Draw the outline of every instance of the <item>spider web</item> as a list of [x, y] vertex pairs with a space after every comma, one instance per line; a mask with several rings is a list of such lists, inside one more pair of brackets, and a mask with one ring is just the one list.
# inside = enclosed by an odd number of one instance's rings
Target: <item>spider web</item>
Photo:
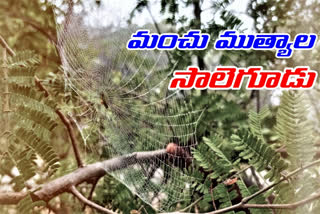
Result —
[[[62, 62], [67, 88], [72, 90], [87, 104], [89, 108], [75, 107], [70, 113], [81, 132], [85, 148], [92, 153], [104, 160], [141, 151], [152, 151], [166, 148], [168, 143], [173, 142], [184, 148], [189, 152], [196, 143], [196, 129], [202, 110], [192, 110], [191, 106], [186, 104], [184, 95], [180, 91], [167, 91], [170, 77], [177, 64], [170, 65], [168, 54], [162, 51], [137, 51], [127, 50], [126, 45], [132, 34], [139, 28], [135, 25], [129, 25], [121, 21], [121, 14], [116, 13], [110, 4], [106, 7], [90, 7], [91, 9], [70, 15], [66, 19], [58, 28], [58, 47]], [[134, 193], [147, 203], [159, 210], [169, 210], [174, 204], [186, 200], [190, 200], [194, 178], [187, 175], [192, 171], [192, 166], [188, 167], [189, 173], [185, 173], [191, 157], [183, 158], [178, 155], [169, 154], [164, 158], [159, 158], [146, 161], [140, 161], [123, 169], [108, 173], [124, 184]], [[91, 144], [88, 139], [93, 135], [98, 135], [98, 144]], [[151, 32], [156, 32], [151, 25], [146, 25]], [[75, 116], [74, 111], [83, 110]]]

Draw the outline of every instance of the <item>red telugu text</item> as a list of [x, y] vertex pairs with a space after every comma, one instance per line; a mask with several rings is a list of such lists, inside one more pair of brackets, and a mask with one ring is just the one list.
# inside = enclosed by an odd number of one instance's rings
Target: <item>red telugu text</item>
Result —
[[191, 66], [184, 70], [178, 70], [174, 72], [174, 75], [169, 84], [169, 89], [172, 90], [178, 89], [185, 90], [193, 89], [193, 88], [201, 90], [205, 89], [220, 90], [232, 89], [236, 90], [241, 88], [242, 84], [246, 78], [246, 88], [250, 90], [269, 89], [283, 88], [286, 89], [309, 89], [313, 87], [317, 78], [317, 72], [312, 70], [307, 66], [301, 66], [293, 68], [285, 68], [284, 71], [272, 70], [265, 70], [260, 66], [255, 66], [247, 68], [239, 68], [231, 66], [219, 66], [213, 71], [201, 70], [197, 67]]

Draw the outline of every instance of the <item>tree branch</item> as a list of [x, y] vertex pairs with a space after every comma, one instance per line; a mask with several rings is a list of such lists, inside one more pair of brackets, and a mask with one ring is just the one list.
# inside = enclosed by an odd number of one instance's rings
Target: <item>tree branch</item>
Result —
[[[221, 209], [212, 212], [202, 213], [203, 214], [219, 214], [239, 209], [248, 208], [259, 208], [268, 209], [266, 208], [275, 209], [296, 209], [298, 206], [303, 205], [312, 201], [316, 199], [320, 198], [320, 191], [314, 195], [309, 197], [309, 198], [296, 202], [289, 204], [247, 204], [249, 201], [261, 194], [267, 191], [291, 177], [306, 169], [314, 166], [320, 164], [320, 160], [316, 160], [316, 161], [310, 163], [291, 172], [286, 176], [282, 178], [277, 182], [270, 185], [264, 188], [249, 196], [242, 199], [242, 201], [237, 204]], [[194, 213], [176, 212], [172, 212], [172, 213], [169, 214], [193, 214]], [[168, 214], [170, 213], [161, 213], [164, 214]]]
[[268, 209], [266, 208], [273, 209], [295, 209], [302, 205], [304, 205], [317, 199], [320, 198], [320, 191], [315, 194], [307, 198], [300, 201], [289, 204], [246, 204], [241, 207], [244, 208], [257, 208]]
[[33, 20], [25, 16], [21, 16], [20, 14], [17, 14], [13, 12], [7, 12], [9, 13], [7, 14], [13, 18], [22, 20], [23, 22], [31, 27], [42, 34], [43, 35], [48, 39], [54, 43], [55, 46], [57, 43], [57, 39], [54, 35], [53, 36], [49, 30], [41, 27], [41, 23], [39, 23], [35, 20]]
[[25, 192], [1, 192], [0, 195], [0, 204], [5, 204], [9, 205], [16, 204], [21, 200], [27, 196], [27, 193]]
[[6, 49], [10, 56], [14, 56], [16, 54], [14, 52], [9, 46], [0, 34], [0, 45], [5, 49]]
[[89, 200], [85, 197], [77, 190], [75, 186], [71, 186], [70, 191], [71, 193], [83, 203], [101, 212], [108, 214], [116, 214], [116, 213], [101, 206]]
[[[165, 148], [160, 150], [142, 152], [138, 152], [118, 157], [108, 160], [91, 164], [78, 169], [68, 174], [51, 181], [41, 186], [39, 190], [33, 192], [31, 196], [34, 201], [42, 200], [47, 202], [59, 195], [66, 192], [69, 192], [72, 186], [76, 186], [82, 183], [92, 181], [93, 178], [98, 178], [103, 176], [107, 173], [126, 168], [139, 162], [148, 161], [153, 160], [159, 158], [164, 158], [166, 154]], [[0, 192], [0, 204], [16, 204], [25, 197], [26, 197], [27, 193], [16, 193]]]
[[15, 17], [17, 18], [22, 20], [22, 21], [30, 26], [42, 34], [48, 39], [53, 42], [54, 45], [58, 44], [57, 43], [57, 38], [56, 38], [52, 35], [45, 29], [43, 29], [41, 28], [39, 23], [35, 23], [35, 22], [30, 20], [25, 17]]
[[56, 109], [56, 113], [59, 117], [67, 129], [68, 132], [70, 137], [74, 153], [78, 166], [78, 167], [82, 167], [84, 166], [81, 158], [78, 146], [77, 138], [76, 137], [72, 126], [70, 122], [65, 116], [59, 109]]
[[[76, 171], [56, 179], [43, 185], [41, 189], [35, 191], [32, 195], [33, 201], [42, 200], [48, 202], [53, 198], [65, 192], [70, 192], [71, 186], [76, 186], [82, 183], [92, 181], [92, 178], [98, 178], [103, 176], [107, 173], [128, 167], [142, 161], [152, 160], [158, 158], [163, 158], [166, 154], [166, 149], [161, 150], [132, 153], [133, 154], [118, 157], [108, 160], [91, 164], [82, 168], [78, 168]], [[300, 201], [289, 204], [247, 204], [247, 202], [291, 177], [306, 169], [314, 166], [320, 163], [320, 159], [307, 165], [297, 169], [288, 174], [288, 175], [277, 182], [266, 187], [248, 197], [244, 198], [241, 202], [232, 206], [208, 213], [205, 214], [218, 214], [243, 208], [278, 209], [295, 209], [300, 206], [308, 203], [319, 198], [320, 198], [320, 192]], [[27, 193], [3, 192], [5, 193], [0, 193], [0, 204], [16, 204], [25, 197], [26, 197]], [[191, 214], [189, 213], [179, 212], [169, 213], [172, 214]]]
[[[302, 205], [304, 205], [315, 200], [320, 198], [320, 191], [315, 194], [307, 198], [300, 201], [289, 204], [237, 204], [226, 208], [211, 212], [201, 214], [218, 214], [227, 212], [238, 209], [256, 208], [261, 209], [288, 209], [292, 210], [297, 208]], [[174, 212], [172, 213], [167, 213], [168, 214], [195, 214], [193, 213], [186, 213], [178, 212]], [[163, 214], [167, 214], [165, 213], [163, 213]]]
[[[154, 17], [149, 6], [149, 3], [147, 3], [146, 8], [151, 18], [156, 29], [158, 34], [162, 34], [160, 27]], [[170, 63], [172, 63], [171, 60], [171, 58], [169, 53], [166, 49], [165, 52], [167, 56]]]

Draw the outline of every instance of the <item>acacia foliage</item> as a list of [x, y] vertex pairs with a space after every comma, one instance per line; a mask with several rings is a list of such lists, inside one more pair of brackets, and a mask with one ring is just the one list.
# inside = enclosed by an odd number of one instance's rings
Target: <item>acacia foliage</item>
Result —
[[[204, 197], [199, 203], [200, 211], [214, 210], [213, 201], [221, 208], [234, 203], [240, 198], [256, 192], [260, 187], [256, 185], [248, 185], [240, 172], [247, 164], [252, 164], [257, 171], [268, 172], [268, 178], [276, 180], [285, 173], [287, 166], [292, 170], [313, 158], [314, 151], [313, 126], [308, 119], [305, 93], [297, 92], [284, 93], [280, 107], [277, 114], [267, 114], [264, 108], [259, 114], [254, 111], [248, 113], [248, 109], [254, 109], [252, 102], [255, 94], [241, 90], [232, 92], [202, 93], [196, 91], [184, 94], [184, 99], [194, 106], [206, 109], [205, 116], [200, 121], [198, 128], [198, 145], [193, 151], [195, 166], [199, 169], [191, 175], [196, 178], [193, 184], [196, 190], [193, 198], [176, 206], [187, 206], [196, 199]], [[30, 21], [53, 37], [55, 36], [55, 25], [50, 8], [46, 1], [1, 1], [1, 15], [5, 21], [0, 22], [1, 32], [15, 50], [34, 49], [39, 57], [30, 52], [18, 52], [16, 58], [8, 58], [7, 65], [11, 93], [16, 98], [12, 99], [13, 109], [12, 118], [20, 123], [12, 124], [12, 145], [2, 148], [1, 176], [7, 174], [16, 166], [21, 172], [11, 183], [15, 190], [25, 188], [25, 182], [33, 178], [39, 173], [44, 174], [44, 180], [55, 173], [59, 165], [55, 153], [67, 148], [66, 144], [58, 143], [68, 138], [57, 136], [57, 129], [59, 134], [63, 133], [52, 111], [57, 103], [67, 103], [71, 106], [77, 106], [77, 96], [70, 91], [66, 93], [63, 82], [63, 76], [59, 70], [59, 58], [47, 35], [43, 34], [25, 21]], [[293, 35], [300, 25], [309, 32], [319, 27], [316, 21], [308, 24], [302, 23], [305, 12], [298, 7], [299, 1], [260, 1], [252, 0], [250, 4], [249, 14], [255, 21], [254, 27], [261, 32], [277, 32], [278, 28], [287, 27]], [[166, 21], [168, 25], [182, 24], [181, 28], [176, 30], [181, 34], [186, 32], [189, 28], [200, 24], [203, 31], [210, 34], [213, 42], [217, 35], [225, 29], [236, 29], [242, 24], [237, 16], [224, 10], [232, 1], [215, 1], [212, 6], [214, 13], [220, 14], [224, 24], [219, 24], [213, 20], [208, 23], [203, 23], [197, 18], [187, 19], [178, 16], [180, 5], [192, 8], [197, 1], [173, 1], [161, 1], [161, 10], [170, 14]], [[111, 204], [126, 212], [132, 209], [138, 209], [143, 203], [120, 184], [109, 178], [98, 185], [95, 200], [103, 205]], [[310, 173], [276, 188], [268, 193], [276, 196], [276, 202], [282, 203], [305, 197], [317, 186], [317, 177]], [[227, 51], [220, 54], [219, 61], [220, 65], [232, 65], [236, 62], [242, 66], [254, 65], [275, 66], [277, 62], [273, 58], [273, 54], [268, 52], [236, 51]], [[172, 53], [172, 62], [178, 62], [178, 69], [183, 69], [191, 63], [194, 55], [203, 59], [214, 54], [208, 50], [201, 52], [186, 52], [176, 51]], [[46, 86], [58, 99], [52, 102], [34, 88], [33, 75], [43, 76], [51, 83]], [[295, 66], [297, 62], [307, 61], [309, 65], [318, 66], [319, 53], [314, 58], [305, 54], [301, 60], [287, 60], [288, 65]], [[35, 205], [28, 196], [17, 208], [23, 214]], [[72, 159], [61, 160], [61, 173], [72, 170]], [[305, 8], [315, 15], [320, 4], [315, 1]], [[69, 196], [60, 197], [80, 211], [82, 207], [72, 201]], [[230, 186], [222, 183], [231, 176], [238, 177], [238, 181]], [[266, 203], [267, 194], [249, 202], [251, 203]], [[276, 143], [266, 136], [266, 126], [271, 134], [278, 137]], [[90, 136], [88, 142], [97, 145], [98, 136]], [[39, 167], [35, 161], [39, 158], [43, 159], [46, 167]], [[137, 8], [142, 10], [148, 1], [138, 1]], [[283, 146], [287, 149], [280, 156], [275, 150]], [[249, 210], [253, 213], [270, 212], [267, 210]], [[316, 213], [319, 205], [315, 202], [312, 212]], [[130, 203], [124, 205], [123, 200], [135, 202], [135, 207]], [[211, 61], [205, 60], [206, 66], [212, 66]], [[49, 144], [47, 140], [50, 136], [54, 144]], [[292, 18], [291, 9], [298, 18]], [[230, 189], [238, 187], [240, 192]], [[1, 207], [2, 211], [6, 213], [6, 208]], [[271, 123], [276, 118], [276, 125]], [[108, 156], [102, 152], [103, 158]], [[210, 193], [214, 192], [214, 200]], [[149, 206], [147, 212], [152, 212]], [[279, 19], [274, 22], [273, 17]], [[269, 128], [276, 128], [276, 132]], [[106, 187], [111, 190], [106, 192]], [[262, 21], [258, 17], [264, 17]]]

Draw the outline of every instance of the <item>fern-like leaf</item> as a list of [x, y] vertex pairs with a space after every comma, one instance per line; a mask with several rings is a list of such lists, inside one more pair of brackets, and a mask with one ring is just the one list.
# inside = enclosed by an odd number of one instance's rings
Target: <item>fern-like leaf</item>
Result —
[[8, 149], [8, 153], [11, 160], [17, 168], [19, 172], [20, 175], [14, 178], [11, 182], [15, 184], [14, 188], [16, 191], [20, 191], [24, 188], [25, 184], [28, 180], [36, 175], [36, 166], [35, 159], [36, 161], [36, 156], [29, 147], [22, 147], [22, 149], [19, 143], [19, 141], [15, 140], [15, 141], [11, 143]]
[[239, 156], [246, 160], [248, 160], [251, 165], [255, 166], [258, 171], [267, 170], [268, 172], [265, 178], [269, 178], [272, 181], [281, 177], [281, 172], [286, 169], [287, 169], [288, 165], [280, 156], [280, 155], [271, 148], [271, 146], [265, 143], [260, 139], [256, 136], [250, 132], [246, 130], [240, 130], [237, 135], [232, 136], [232, 142], [236, 150], [240, 152]]
[[[213, 191], [213, 194], [215, 198], [215, 200], [219, 201], [220, 204], [219, 209], [220, 209], [232, 206], [232, 200], [234, 200], [238, 195], [235, 189], [231, 191], [228, 191], [228, 189], [225, 185], [221, 183], [216, 186]], [[234, 211], [226, 212], [226, 213], [231, 214], [235, 214], [236, 212]], [[246, 212], [243, 212], [241, 211], [236, 213], [239, 214], [243, 214]]]
[[313, 125], [310, 120], [307, 119], [309, 106], [303, 91], [288, 91], [288, 92], [284, 92], [281, 98], [281, 103], [278, 110], [276, 119], [277, 123], [275, 128], [280, 137], [281, 143], [285, 146], [287, 151], [289, 155], [289, 160], [291, 163], [291, 167], [295, 168], [312, 160], [315, 153], [314, 144], [315, 140], [313, 132]]
[[262, 130], [262, 123], [264, 119], [270, 115], [270, 111], [269, 111], [268, 107], [263, 107], [258, 114], [257, 112], [251, 110], [250, 112], [249, 110], [249, 124], [251, 132], [257, 136], [261, 139], [263, 139]]
[[200, 144], [197, 149], [193, 150], [193, 154], [194, 158], [198, 161], [199, 165], [204, 168], [207, 172], [211, 172], [209, 176], [212, 179], [216, 179], [219, 181], [221, 181], [228, 177], [230, 174], [234, 169], [233, 163], [227, 157], [223, 152], [223, 151], [219, 149], [217, 145], [223, 140], [219, 136], [215, 136], [211, 138], [213, 139], [204, 138], [204, 144]]
[[[15, 56], [9, 57], [8, 58], [6, 62], [6, 65], [7, 63], [9, 69], [15, 67], [27, 67], [38, 64], [39, 63], [39, 59], [38, 55], [35, 54], [34, 51], [26, 50], [24, 51], [17, 52]], [[0, 63], [3, 64], [3, 62]]]
[[44, 160], [47, 165], [46, 170], [50, 170], [48, 175], [50, 175], [56, 172], [60, 165], [58, 156], [48, 142], [46, 142], [37, 137], [36, 134], [31, 131], [21, 127], [16, 131], [16, 135], [19, 139], [21, 141], [25, 143], [29, 146]]

